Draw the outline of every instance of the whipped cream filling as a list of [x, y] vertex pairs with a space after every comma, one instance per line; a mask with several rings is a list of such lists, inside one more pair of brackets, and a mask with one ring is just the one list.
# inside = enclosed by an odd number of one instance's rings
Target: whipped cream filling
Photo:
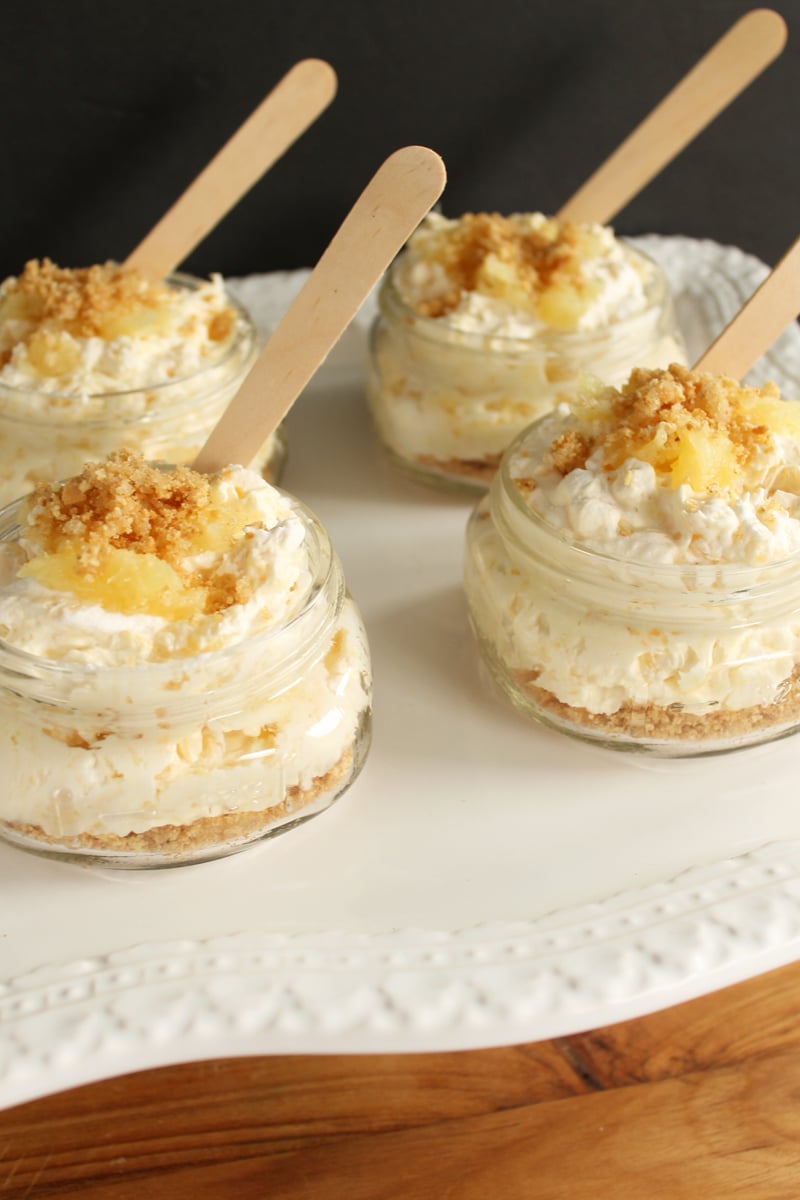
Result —
[[[143, 320], [133, 333], [109, 337], [74, 334], [67, 329], [59, 331], [52, 355], [34, 353], [31, 335], [37, 327], [33, 321], [12, 317], [0, 322], [0, 373], [0, 411], [22, 417], [56, 413], [61, 420], [68, 414], [97, 416], [101, 407], [93, 398], [111, 393], [139, 393], [134, 396], [117, 396], [114, 402], [118, 414], [131, 417], [147, 407], [146, 390], [189, 377], [222, 359], [242, 331], [242, 317], [228, 299], [221, 276], [215, 275], [193, 287], [168, 286], [165, 290], [165, 301], [150, 324]], [[224, 338], [213, 337], [214, 321], [224, 315], [230, 320]], [[16, 281], [14, 276], [0, 285], [0, 311], [6, 295]], [[2, 387], [25, 393], [21, 397], [2, 393]]]
[[303, 606], [312, 583], [305, 524], [292, 500], [269, 485], [256, 472], [229, 469], [218, 478], [216, 494], [221, 504], [246, 498], [253, 509], [253, 523], [233, 545], [220, 552], [207, 551], [187, 557], [183, 563], [188, 571], [202, 567], [233, 575], [248, 582], [251, 593], [247, 601], [188, 620], [171, 620], [163, 616], [109, 611], [98, 604], [85, 603], [75, 594], [46, 587], [33, 578], [15, 576], [27, 547], [24, 534], [19, 543], [0, 547], [0, 638], [17, 649], [53, 661], [71, 662], [101, 667], [119, 667], [200, 655], [238, 644], [260, 632], [288, 623]]
[[[15, 574], [26, 555], [25, 542], [4, 545], [0, 573], [0, 664], [4, 733], [0, 748], [0, 771], [7, 783], [0, 796], [0, 821], [43, 830], [49, 838], [122, 836], [236, 812], [261, 811], [300, 793], [315, 793], [332, 772], [330, 787], [338, 791], [349, 772], [370, 702], [369, 652], [360, 616], [349, 596], [332, 608], [329, 593], [318, 590], [317, 541], [302, 507], [251, 471], [231, 467], [216, 478], [222, 499], [247, 500], [255, 515], [239, 540], [214, 555], [216, 568], [249, 582], [247, 600], [187, 620], [111, 611]], [[34, 701], [13, 684], [14, 670], [49, 662], [45, 700]], [[206, 550], [187, 565], [208, 568], [212, 554]]]
[[582, 465], [563, 474], [555, 468], [550, 450], [557, 437], [582, 428], [581, 419], [566, 405], [541, 420], [508, 452], [506, 493], [497, 480], [493, 497], [483, 499], [471, 522], [464, 578], [473, 624], [491, 659], [524, 686], [527, 682], [565, 704], [595, 715], [615, 713], [624, 706], [652, 706], [704, 715], [773, 706], [784, 696], [800, 659], [800, 495], [798, 466], [800, 439], [774, 431], [753, 450], [748, 467], [749, 485], [731, 492], [699, 493], [686, 483], [670, 488], [647, 461], [628, 456], [617, 466], [609, 465], [597, 448]]
[[[353, 602], [346, 599], [326, 654], [306, 667], [303, 679], [280, 693], [265, 696], [252, 682], [243, 684], [229, 711], [183, 718], [177, 712], [182, 700], [179, 675], [146, 724], [143, 717], [125, 724], [125, 701], [136, 702], [135, 690], [120, 696], [117, 718], [51, 719], [44, 708], [34, 720], [24, 707], [8, 701], [4, 718], [8, 738], [0, 750], [0, 765], [9, 784], [0, 797], [0, 821], [41, 828], [49, 838], [138, 834], [165, 826], [188, 826], [197, 820], [266, 809], [282, 803], [292, 789], [313, 793], [329, 773], [343, 772], [325, 790], [338, 791], [349, 774], [362, 723], [369, 708], [369, 660], [363, 626]], [[207, 673], [207, 688], [229, 687], [230, 675]], [[88, 704], [88, 696], [72, 698]]]
[[[154, 462], [190, 463], [239, 387], [253, 360], [256, 349], [254, 330], [244, 313], [229, 301], [220, 275], [192, 286], [169, 286], [169, 306], [157, 311], [157, 320], [132, 332], [109, 337], [75, 335], [67, 330], [59, 330], [53, 352], [38, 353], [33, 322], [11, 316], [0, 322], [0, 487], [0, 507], [28, 493], [37, 482], [48, 482], [78, 474], [86, 461], [98, 461], [123, 446]], [[272, 435], [256, 455], [253, 465], [269, 472], [281, 453], [280, 437]], [[13, 277], [0, 286], [0, 307], [13, 282]], [[221, 321], [225, 336], [211, 337], [217, 320]]]
[[780, 561], [800, 551], [800, 493], [772, 487], [772, 482], [790, 476], [786, 468], [800, 467], [800, 441], [778, 433], [756, 451], [752, 473], [765, 482], [735, 497], [697, 493], [686, 482], [676, 488], [664, 487], [651, 463], [632, 457], [613, 469], [606, 467], [601, 450], [596, 450], [582, 466], [563, 476], [549, 462], [547, 450], [556, 437], [581, 426], [565, 404], [555, 412], [539, 421], [529, 435], [510, 455], [508, 466], [511, 479], [535, 483], [525, 488], [528, 506], [554, 530], [566, 535], [587, 549], [636, 562], [657, 564], [704, 563], [755, 565]]
[[482, 353], [470, 347], [459, 348], [456, 342], [448, 346], [396, 334], [385, 326], [376, 330], [368, 386], [369, 405], [381, 440], [402, 459], [413, 460], [423, 456], [443, 462], [451, 460], [485, 461], [498, 459], [518, 433], [573, 393], [585, 361], [592, 362], [591, 370], [611, 385], [623, 381], [634, 360], [648, 367], [662, 367], [685, 358], [683, 343], [659, 330], [660, 314], [647, 313], [637, 319], [641, 327], [624, 339], [611, 340], [556, 363], [544, 348], [532, 347], [529, 353]]
[[506, 669], [571, 707], [597, 715], [612, 715], [624, 706], [654, 706], [704, 715], [721, 710], [737, 710], [772, 704], [795, 667], [800, 646], [800, 617], [794, 616], [775, 624], [754, 625], [737, 622], [737, 612], [718, 611], [716, 627], [709, 620], [691, 630], [685, 619], [671, 622], [632, 613], [626, 621], [603, 610], [587, 611], [562, 579], [562, 591], [537, 584], [521, 589], [519, 571], [508, 558], [499, 539], [488, 530], [479, 535], [480, 577], [468, 566], [466, 584], [472, 616], [480, 637]]
[[[647, 287], [657, 272], [656, 266], [616, 237], [611, 227], [592, 224], [586, 227], [591, 235], [592, 253], [580, 262], [580, 278], [591, 298], [572, 328], [577, 331], [590, 332], [628, 318], [643, 310], [648, 304]], [[412, 237], [392, 270], [395, 283], [403, 302], [415, 311], [424, 302], [447, 294], [453, 286], [445, 266], [433, 256], [435, 244], [459, 226], [459, 221], [434, 213], [429, 215]], [[458, 301], [442, 319], [453, 330], [501, 338], [533, 338], [553, 328], [531, 309], [504, 297], [477, 290], [462, 290]], [[511, 219], [523, 230], [542, 230], [551, 220], [542, 213], [513, 214]]]
[[[530, 306], [479, 291], [462, 291], [456, 305], [441, 317], [419, 316], [418, 308], [453, 289], [443, 264], [432, 256], [431, 244], [459, 224], [433, 213], [414, 235], [393, 266], [382, 296], [382, 315], [374, 327], [367, 398], [382, 443], [405, 461], [432, 460], [443, 464], [463, 462], [494, 463], [520, 430], [574, 394], [582, 373], [589, 372], [611, 384], [621, 383], [634, 364], [656, 368], [685, 360], [685, 349], [666, 292], [656, 301], [656, 290], [664, 284], [658, 266], [618, 239], [609, 228], [590, 227], [597, 253], [580, 266], [591, 299], [572, 330], [555, 329], [539, 318]], [[548, 220], [539, 213], [516, 216], [534, 227]]]

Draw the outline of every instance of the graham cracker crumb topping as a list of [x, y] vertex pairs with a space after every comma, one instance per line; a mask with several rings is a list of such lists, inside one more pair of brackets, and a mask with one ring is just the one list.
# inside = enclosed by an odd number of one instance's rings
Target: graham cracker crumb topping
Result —
[[526, 302], [533, 307], [547, 289], [555, 285], [588, 295], [590, 287], [579, 269], [593, 238], [590, 232], [572, 223], [549, 219], [537, 227], [521, 221], [519, 217], [490, 213], [465, 213], [456, 225], [432, 239], [433, 257], [441, 264], [452, 286], [447, 292], [415, 302], [414, 308], [424, 316], [441, 318], [457, 307], [463, 293], [476, 291], [508, 297], [518, 303]]
[[584, 467], [592, 448], [589, 440], [582, 434], [574, 429], [560, 435], [551, 445], [550, 454], [554, 468], [563, 476], [576, 469]]
[[87, 337], [103, 335], [104, 319], [112, 312], [115, 316], [140, 312], [143, 308], [156, 309], [168, 299], [170, 291], [163, 283], [147, 281], [138, 271], [112, 262], [81, 268], [62, 268], [46, 258], [29, 260], [18, 277], [7, 284], [6, 294], [11, 297], [16, 293], [25, 298], [25, 316], [42, 324], [54, 323], [76, 336]]
[[24, 540], [30, 557], [17, 572], [22, 577], [31, 575], [46, 586], [72, 592], [86, 601], [120, 612], [142, 612], [175, 620], [190, 620], [248, 602], [260, 582], [232, 565], [231, 554], [265, 525], [247, 495], [238, 496], [220, 492], [214, 480], [183, 466], [160, 471], [129, 451], [120, 450], [101, 463], [89, 463], [79, 475], [61, 484], [39, 484], [28, 501]]
[[29, 503], [28, 541], [44, 554], [54, 553], [66, 542], [78, 545], [77, 565], [82, 574], [90, 576], [112, 548], [154, 555], [177, 569], [191, 548], [203, 510], [209, 506], [210, 488], [208, 477], [185, 466], [165, 471], [156, 469], [131, 452], [122, 450], [114, 453], [105, 461], [87, 464], [79, 475], [61, 484], [37, 484]]
[[674, 363], [665, 369], [635, 369], [621, 389], [606, 388], [586, 404], [579, 400], [575, 411], [584, 419], [582, 430], [568, 430], [553, 441], [548, 455], [554, 469], [563, 475], [584, 466], [588, 458], [600, 450], [605, 471], [614, 471], [631, 457], [650, 462], [661, 480], [675, 487], [687, 481], [697, 491], [736, 493], [743, 486], [748, 470], [762, 448], [771, 445], [776, 432], [800, 434], [800, 407], [782, 399], [774, 383], [758, 388], [743, 386], [731, 379], [696, 372]]

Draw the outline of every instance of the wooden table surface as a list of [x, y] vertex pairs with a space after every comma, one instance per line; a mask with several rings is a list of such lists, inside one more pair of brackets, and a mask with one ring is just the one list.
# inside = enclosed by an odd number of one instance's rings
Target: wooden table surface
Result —
[[640, 1019], [551, 1041], [479, 1051], [414, 1055], [265, 1057], [218, 1060], [147, 1071], [64, 1092], [0, 1112], [0, 1200], [75, 1197], [85, 1200], [246, 1200], [276, 1197], [282, 1200], [507, 1200], [588, 1196], [614, 1200], [797, 1200], [800, 1196], [800, 964], [794, 964], [708, 996]]

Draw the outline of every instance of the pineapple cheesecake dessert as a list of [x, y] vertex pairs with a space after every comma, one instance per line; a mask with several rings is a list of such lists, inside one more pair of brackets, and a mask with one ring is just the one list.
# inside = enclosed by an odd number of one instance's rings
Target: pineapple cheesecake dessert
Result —
[[520, 430], [574, 393], [579, 375], [588, 371], [612, 385], [622, 381], [634, 365], [659, 366], [685, 361], [685, 350], [664, 275], [657, 264], [615, 236], [610, 227], [572, 224], [538, 214], [468, 213], [455, 220], [431, 213], [389, 270], [379, 294], [380, 313], [372, 329], [368, 399], [378, 435], [396, 462], [423, 478], [483, 488], [491, 481], [505, 448]]
[[673, 365], [666, 369], [635, 369], [620, 390], [597, 384], [529, 427], [510, 447], [490, 491], [469, 520], [465, 583], [471, 620], [485, 659], [500, 684], [520, 708], [561, 729], [613, 746], [677, 755], [720, 751], [765, 741], [796, 730], [800, 717], [800, 401], [782, 399], [775, 385], [754, 388]]
[[[0, 504], [8, 503], [31, 490], [34, 484], [72, 476], [90, 459], [100, 459], [117, 448], [132, 449], [149, 459], [181, 463], [191, 461], [252, 365], [256, 351], [256, 333], [250, 317], [226, 291], [219, 275], [205, 281], [177, 274], [162, 282], [149, 281], [132, 269], [110, 263], [75, 269], [61, 268], [45, 259], [28, 261], [21, 273], [0, 283]], [[253, 465], [275, 479], [284, 450], [280, 435], [261, 448]]]
[[185, 467], [159, 469], [122, 450], [60, 485], [39, 485], [31, 496], [5, 510], [0, 531], [0, 709], [5, 734], [0, 744], [0, 836], [31, 850], [126, 867], [165, 866], [214, 858], [296, 824], [328, 807], [357, 775], [367, 751], [370, 723], [370, 661], [364, 628], [325, 530], [309, 510], [250, 470], [234, 466], [208, 477]]

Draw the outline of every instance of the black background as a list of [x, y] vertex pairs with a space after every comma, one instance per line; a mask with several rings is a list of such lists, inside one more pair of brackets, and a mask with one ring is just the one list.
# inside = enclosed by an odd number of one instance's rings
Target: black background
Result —
[[[200, 274], [218, 270], [230, 275], [313, 264], [363, 185], [389, 151], [410, 142], [429, 144], [444, 156], [450, 178], [441, 206], [451, 216], [467, 210], [555, 210], [749, 5], [732, 0], [477, 0], [378, 3], [367, 0], [171, 0], [6, 0], [0, 32], [0, 111], [4, 112], [0, 274], [15, 273], [27, 258], [47, 255], [70, 267], [108, 258], [122, 259], [273, 85], [299, 59], [313, 55], [328, 59], [339, 74], [339, 94], [330, 108], [183, 265]], [[773, 264], [799, 232], [800, 0], [779, 6], [790, 30], [784, 54], [617, 218], [621, 233], [681, 233], [738, 245]]]

